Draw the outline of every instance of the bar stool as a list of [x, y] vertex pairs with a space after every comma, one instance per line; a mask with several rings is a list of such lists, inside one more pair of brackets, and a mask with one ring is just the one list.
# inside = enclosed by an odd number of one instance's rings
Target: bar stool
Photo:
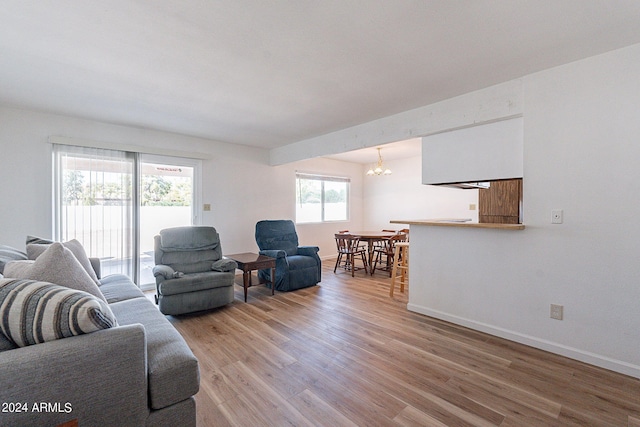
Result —
[[390, 297], [393, 297], [396, 279], [399, 275], [400, 291], [404, 292], [405, 283], [408, 286], [409, 252], [409, 242], [397, 242], [395, 245], [395, 252], [394, 256], [390, 290]]

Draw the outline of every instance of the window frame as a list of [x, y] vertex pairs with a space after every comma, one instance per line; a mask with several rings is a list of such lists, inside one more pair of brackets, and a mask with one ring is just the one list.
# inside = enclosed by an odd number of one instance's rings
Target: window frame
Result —
[[[350, 217], [350, 189], [351, 177], [328, 175], [317, 173], [309, 173], [296, 171], [295, 176], [296, 211], [295, 216], [295, 224], [314, 224], [329, 223], [348, 222]], [[321, 216], [320, 220], [306, 221], [299, 221], [297, 205], [300, 201], [301, 192], [299, 192], [300, 179], [320, 181], [320, 192]], [[341, 219], [329, 220], [325, 219], [326, 206], [325, 199], [325, 182], [340, 182], [345, 184], [345, 203], [346, 205], [345, 218]]]

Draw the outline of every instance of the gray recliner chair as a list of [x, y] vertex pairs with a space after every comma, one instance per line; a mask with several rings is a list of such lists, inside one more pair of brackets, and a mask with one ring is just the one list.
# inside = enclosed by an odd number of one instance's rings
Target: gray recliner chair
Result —
[[234, 278], [237, 265], [235, 261], [222, 258], [222, 251], [218, 233], [212, 226], [187, 226], [163, 229], [154, 237], [155, 265], [153, 272], [156, 280], [157, 292], [156, 301], [161, 312], [166, 315], [178, 315], [216, 308], [234, 301]]

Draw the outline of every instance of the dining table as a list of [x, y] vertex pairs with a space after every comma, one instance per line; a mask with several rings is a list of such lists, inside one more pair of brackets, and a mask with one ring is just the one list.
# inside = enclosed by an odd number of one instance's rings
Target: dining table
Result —
[[367, 241], [367, 247], [368, 261], [370, 267], [373, 261], [373, 254], [375, 246], [375, 243], [385, 239], [387, 239], [397, 234], [397, 232], [389, 231], [355, 231], [347, 233], [360, 239], [360, 241]]

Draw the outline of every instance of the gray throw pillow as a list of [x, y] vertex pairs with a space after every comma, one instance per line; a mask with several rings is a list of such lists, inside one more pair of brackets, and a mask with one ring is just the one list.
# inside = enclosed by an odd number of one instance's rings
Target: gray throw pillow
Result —
[[6, 264], [4, 274], [8, 278], [20, 278], [28, 275], [35, 261], [33, 260], [20, 260], [18, 261], [11, 261]]
[[[70, 250], [94, 282], [99, 286], [100, 283], [83, 246], [78, 240], [74, 239], [67, 242], [62, 243], [62, 245]], [[52, 243], [31, 243], [26, 245], [27, 259], [34, 260], [40, 256]]]
[[97, 297], [106, 302], [105, 298], [98, 287], [95, 281], [91, 278], [71, 251], [58, 242], [52, 244], [28, 266], [24, 262], [9, 262], [5, 267], [5, 277], [28, 279], [49, 282], [70, 288], [87, 292]]
[[3, 273], [4, 267], [8, 262], [18, 260], [28, 260], [27, 254], [12, 247], [4, 245], [0, 245], [0, 273]]
[[26, 245], [33, 244], [49, 244], [54, 243], [54, 241], [49, 239], [46, 239], [36, 236], [27, 235], [26, 240]]

